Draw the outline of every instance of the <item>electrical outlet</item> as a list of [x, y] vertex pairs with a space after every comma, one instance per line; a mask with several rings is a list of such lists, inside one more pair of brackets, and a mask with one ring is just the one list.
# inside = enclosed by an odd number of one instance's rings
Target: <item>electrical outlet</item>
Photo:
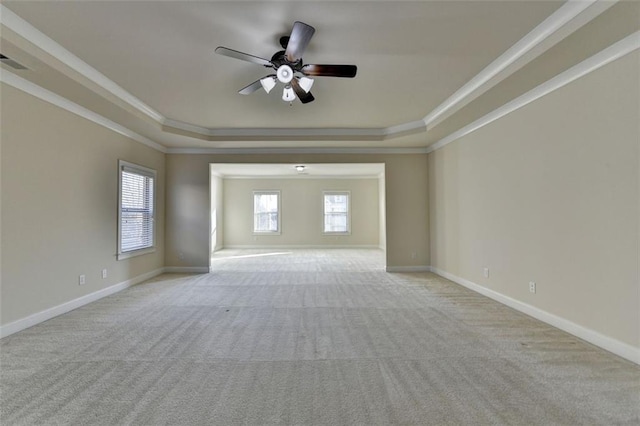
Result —
[[107, 277], [107, 269], [105, 268], [106, 269], [102, 269], [102, 279], [106, 279]]
[[532, 293], [536, 293], [536, 283], [532, 281], [530, 281], [529, 284], [529, 291]]
[[485, 267], [483, 271], [484, 276], [485, 278], [489, 278], [489, 268], [487, 267]]
[[86, 283], [86, 278], [84, 274], [80, 275], [79, 276], [79, 281], [78, 279], [79, 285], [85, 285]]

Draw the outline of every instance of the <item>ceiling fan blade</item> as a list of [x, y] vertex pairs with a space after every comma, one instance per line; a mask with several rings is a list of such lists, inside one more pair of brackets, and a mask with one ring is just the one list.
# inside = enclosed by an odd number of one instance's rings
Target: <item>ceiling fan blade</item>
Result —
[[248, 95], [256, 91], [261, 88], [262, 88], [262, 85], [260, 80], [258, 80], [254, 82], [245, 87], [239, 91], [239, 94], [246, 95]]
[[295, 78], [290, 81], [291, 85], [300, 101], [304, 104], [311, 102], [315, 99], [311, 93], [312, 92], [306, 92], [300, 85], [297, 79], [298, 78]]
[[301, 59], [303, 54], [315, 31], [315, 28], [302, 22], [296, 21], [294, 24], [287, 46], [285, 53], [286, 59], [290, 62], [296, 62]]
[[322, 65], [308, 64], [303, 66], [301, 72], [308, 76], [335, 77], [352, 78], [356, 76], [357, 70], [357, 66], [353, 65]]
[[220, 46], [215, 49], [215, 53], [225, 56], [250, 62], [265, 66], [266, 67], [273, 67], [273, 64], [269, 60], [252, 55], [224, 47]]

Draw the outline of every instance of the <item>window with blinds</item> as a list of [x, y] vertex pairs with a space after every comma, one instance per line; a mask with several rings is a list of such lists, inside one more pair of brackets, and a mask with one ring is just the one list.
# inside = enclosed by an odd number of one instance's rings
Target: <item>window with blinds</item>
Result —
[[324, 218], [323, 227], [323, 233], [342, 234], [350, 234], [350, 218], [349, 203], [350, 193], [347, 191], [342, 191], [338, 192], [334, 191], [325, 191], [323, 194], [323, 214]]
[[118, 247], [118, 259], [123, 259], [129, 257], [154, 251], [155, 240], [154, 236], [155, 204], [155, 191], [156, 171], [151, 169], [120, 160], [119, 165], [119, 224]]
[[280, 207], [280, 191], [253, 191], [254, 203], [254, 220], [253, 233], [280, 233], [280, 217], [279, 213]]

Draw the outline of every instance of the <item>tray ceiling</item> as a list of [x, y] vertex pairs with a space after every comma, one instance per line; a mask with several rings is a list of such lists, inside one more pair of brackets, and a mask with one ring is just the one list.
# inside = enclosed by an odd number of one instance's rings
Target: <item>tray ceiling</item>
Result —
[[[256, 141], [298, 140], [311, 139], [335, 141], [350, 139], [345, 143], [328, 143], [335, 146], [390, 146], [384, 142], [390, 129], [424, 130], [424, 118], [563, 5], [561, 1], [523, 1], [324, 1], [256, 2], [128, 1], [2, 2], [8, 9], [155, 113], [164, 126], [147, 132], [148, 125], [121, 123], [167, 146], [185, 138], [244, 140], [251, 143], [239, 144], [228, 143], [224, 146], [255, 146]], [[268, 94], [261, 90], [249, 96], [239, 95], [236, 91], [270, 72], [264, 67], [214, 54], [214, 49], [220, 45], [267, 58], [279, 49], [278, 38], [289, 33], [295, 19], [315, 26], [316, 32], [304, 56], [305, 63], [342, 63], [358, 65], [358, 75], [355, 79], [316, 78], [313, 91], [316, 101], [305, 106], [296, 101], [292, 106], [280, 100], [279, 90]], [[64, 96], [92, 88], [68, 69], [56, 66], [55, 60], [38, 54], [37, 49], [26, 49], [19, 36], [3, 28], [3, 52], [7, 45], [16, 52], [23, 50], [31, 69], [18, 75], [32, 81], [56, 81], [54, 92]], [[59, 72], [68, 78], [67, 87], [60, 77], [28, 76], [32, 74]], [[420, 146], [418, 139], [407, 136], [408, 146]], [[199, 147], [223, 145], [199, 143]], [[286, 146], [271, 143], [263, 146]]]

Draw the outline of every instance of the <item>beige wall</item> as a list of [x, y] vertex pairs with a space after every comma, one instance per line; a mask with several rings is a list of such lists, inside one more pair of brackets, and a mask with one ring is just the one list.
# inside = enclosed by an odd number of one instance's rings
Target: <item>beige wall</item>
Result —
[[[11, 87], [3, 85], [1, 103], [2, 118], [1, 141], [2, 256], [1, 321], [3, 325], [45, 310], [162, 267], [164, 263], [164, 201], [165, 155]], [[156, 169], [158, 173], [157, 203], [158, 209], [156, 237], [159, 249], [154, 253], [116, 262], [117, 223], [118, 158]], [[86, 285], [78, 286], [79, 274], [86, 274]], [[103, 280], [100, 273], [103, 268], [108, 269], [108, 278]]]
[[211, 254], [216, 251], [222, 249], [224, 244], [224, 182], [222, 178], [212, 174], [210, 188], [210, 222], [210, 246]]
[[[378, 179], [312, 179], [306, 178], [294, 179], [224, 179], [224, 247], [269, 246], [354, 246], [379, 247], [379, 226]], [[279, 235], [253, 235], [253, 190], [279, 190], [281, 198], [281, 231]], [[322, 197], [325, 190], [350, 191], [351, 231], [349, 235], [327, 235], [322, 233], [323, 217]]]
[[380, 226], [379, 227], [379, 249], [386, 249], [386, 186], [384, 173], [379, 179], [378, 187], [379, 219]]
[[[210, 195], [209, 182], [209, 163], [385, 163], [386, 187], [387, 266], [425, 266], [429, 264], [427, 177], [427, 154], [421, 154], [285, 154], [239, 155], [169, 154], [167, 158], [166, 251], [166, 265], [181, 267], [207, 267], [209, 255], [209, 240], [208, 236]], [[410, 255], [415, 252], [415, 259]]]
[[[638, 279], [639, 205], [640, 87], [640, 55], [636, 52], [616, 61], [429, 155], [431, 264], [435, 267], [635, 347], [640, 347], [640, 300]], [[529, 280], [537, 282], [537, 293], [531, 294], [528, 289]], [[483, 278], [483, 267], [490, 267], [490, 278]]]

